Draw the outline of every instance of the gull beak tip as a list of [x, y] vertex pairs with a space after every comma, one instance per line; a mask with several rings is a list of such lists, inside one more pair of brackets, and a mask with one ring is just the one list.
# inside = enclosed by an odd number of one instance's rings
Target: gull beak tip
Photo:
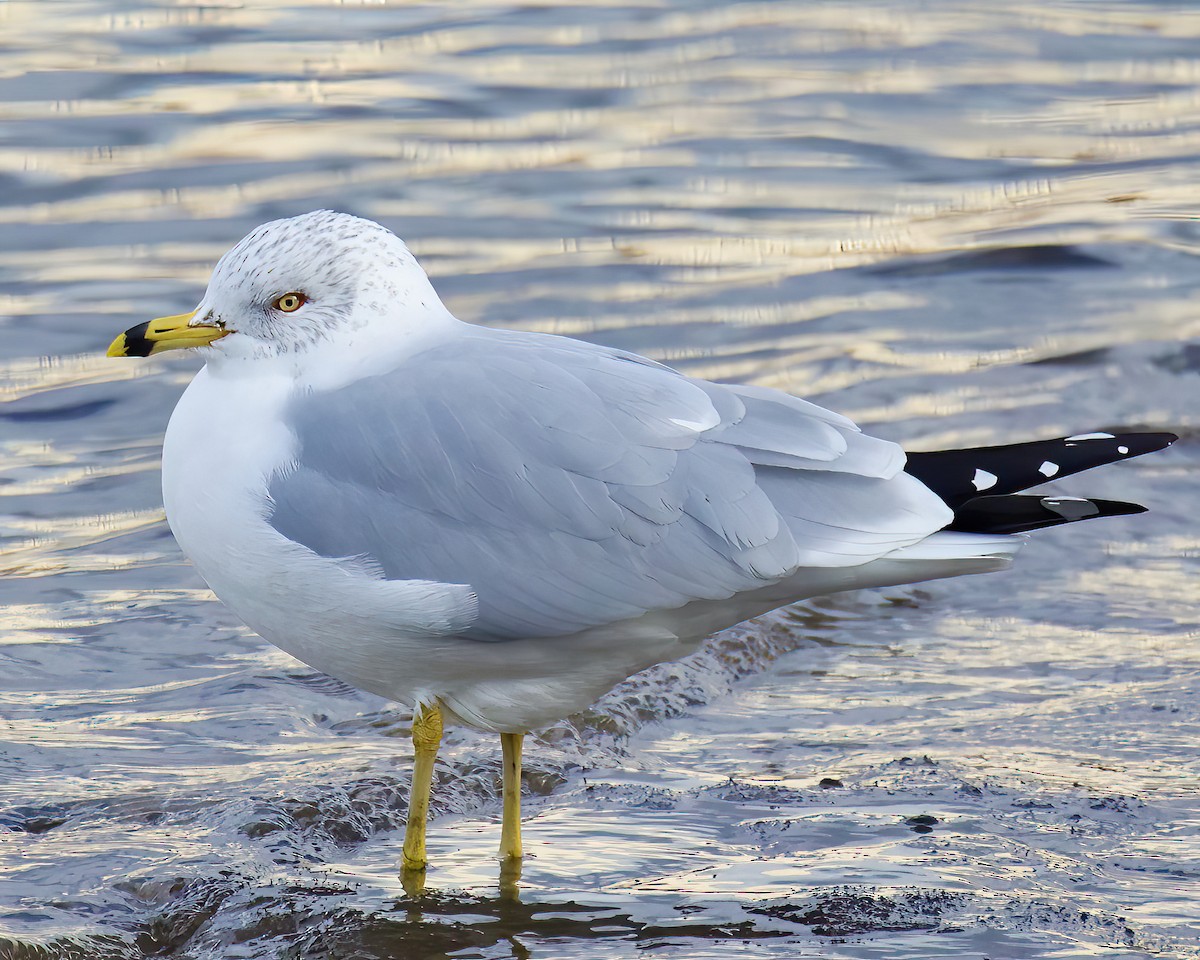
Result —
[[169, 350], [205, 346], [233, 332], [218, 324], [193, 324], [194, 312], [159, 318], [136, 325], [116, 337], [107, 350], [107, 357], [143, 357]]

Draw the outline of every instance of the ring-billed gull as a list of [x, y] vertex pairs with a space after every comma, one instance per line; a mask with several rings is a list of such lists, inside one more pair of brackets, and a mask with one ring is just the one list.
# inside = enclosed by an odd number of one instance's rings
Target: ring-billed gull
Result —
[[163, 493], [169, 523], [181, 547], [217, 595], [259, 634], [322, 672], [414, 708], [415, 769], [402, 859], [409, 875], [423, 872], [429, 789], [444, 716], [502, 735], [503, 760], [502, 858], [521, 858], [519, 802], [522, 735], [589, 705], [619, 681], [654, 663], [683, 656], [716, 631], [790, 602], [831, 592], [992, 571], [1008, 565], [1028, 530], [1091, 517], [1141, 512], [1135, 504], [1015, 493], [1087, 468], [1164, 448], [1171, 434], [1092, 434], [1006, 446], [910, 455], [828, 410], [775, 390], [697, 380], [637, 355], [558, 336], [484, 328], [459, 321], [446, 310], [407, 247], [382, 225], [344, 214], [320, 211], [259, 226], [221, 259], [196, 310], [134, 326], [114, 341], [109, 356], [140, 356], [181, 347], [200, 347], [206, 361], [176, 406], [163, 445]]

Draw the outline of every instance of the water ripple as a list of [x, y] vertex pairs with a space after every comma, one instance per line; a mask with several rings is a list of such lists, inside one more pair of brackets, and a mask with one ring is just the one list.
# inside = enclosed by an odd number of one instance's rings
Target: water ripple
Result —
[[[299, 0], [193, 6], [125, 0], [0, 4], [0, 570], [0, 831], [0, 957], [108, 957], [506, 956], [849, 957], [1195, 955], [1196, 755], [1200, 685], [1195, 608], [1196, 348], [1200, 189], [1200, 13], [1187, 4], [952, 0], [816, 4], [684, 2], [429, 6]], [[1011, 574], [815, 601], [721, 636], [694, 658], [645, 673], [531, 742], [524, 902], [494, 899], [498, 756], [491, 738], [452, 730], [439, 773], [431, 841], [438, 895], [414, 904], [395, 875], [411, 754], [404, 712], [307, 670], [252, 636], [215, 601], [179, 554], [163, 522], [157, 472], [162, 431], [194, 360], [115, 364], [100, 355], [120, 328], [195, 305], [215, 258], [257, 222], [325, 205], [379, 218], [407, 238], [455, 312], [475, 322], [579, 336], [654, 355], [701, 376], [772, 385], [818, 399], [917, 450], [1119, 427], [1174, 429], [1184, 438], [1171, 452], [1069, 482], [1069, 492], [1145, 499], [1151, 514], [1041, 536]]]

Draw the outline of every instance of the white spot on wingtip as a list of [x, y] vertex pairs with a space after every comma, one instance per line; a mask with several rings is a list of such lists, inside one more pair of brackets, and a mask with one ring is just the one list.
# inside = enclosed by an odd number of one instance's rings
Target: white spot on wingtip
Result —
[[998, 477], [991, 473], [977, 468], [971, 482], [977, 491], [981, 491], [992, 488], [998, 481]]
[[1097, 516], [1101, 510], [1091, 501], [1083, 498], [1067, 497], [1041, 498], [1041, 505], [1046, 509], [1058, 514], [1068, 521]]
[[1039, 466], [1038, 471], [1046, 477], [1052, 477], [1059, 472], [1059, 465], [1050, 461], [1045, 461]]
[[1129, 453], [1129, 447], [1122, 445], [1118, 447], [1118, 454], [1125, 455]]
[[1071, 436], [1066, 438], [1066, 442], [1072, 442], [1096, 439], [1114, 439], [1114, 435], [1109, 433], [1098, 432], [1096, 433], [1090, 433]]

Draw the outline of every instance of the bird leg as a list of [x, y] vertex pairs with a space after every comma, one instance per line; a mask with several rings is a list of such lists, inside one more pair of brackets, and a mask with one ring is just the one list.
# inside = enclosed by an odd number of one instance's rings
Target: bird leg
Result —
[[523, 857], [520, 817], [522, 734], [501, 733], [503, 760], [503, 807], [501, 837], [499, 854], [504, 862], [518, 861]]
[[413, 718], [412, 731], [415, 759], [402, 859], [403, 872], [407, 875], [418, 873], [423, 874], [427, 865], [426, 846], [426, 829], [434, 763], [443, 733], [443, 720], [440, 708], [436, 702], [426, 706], [419, 706]]

